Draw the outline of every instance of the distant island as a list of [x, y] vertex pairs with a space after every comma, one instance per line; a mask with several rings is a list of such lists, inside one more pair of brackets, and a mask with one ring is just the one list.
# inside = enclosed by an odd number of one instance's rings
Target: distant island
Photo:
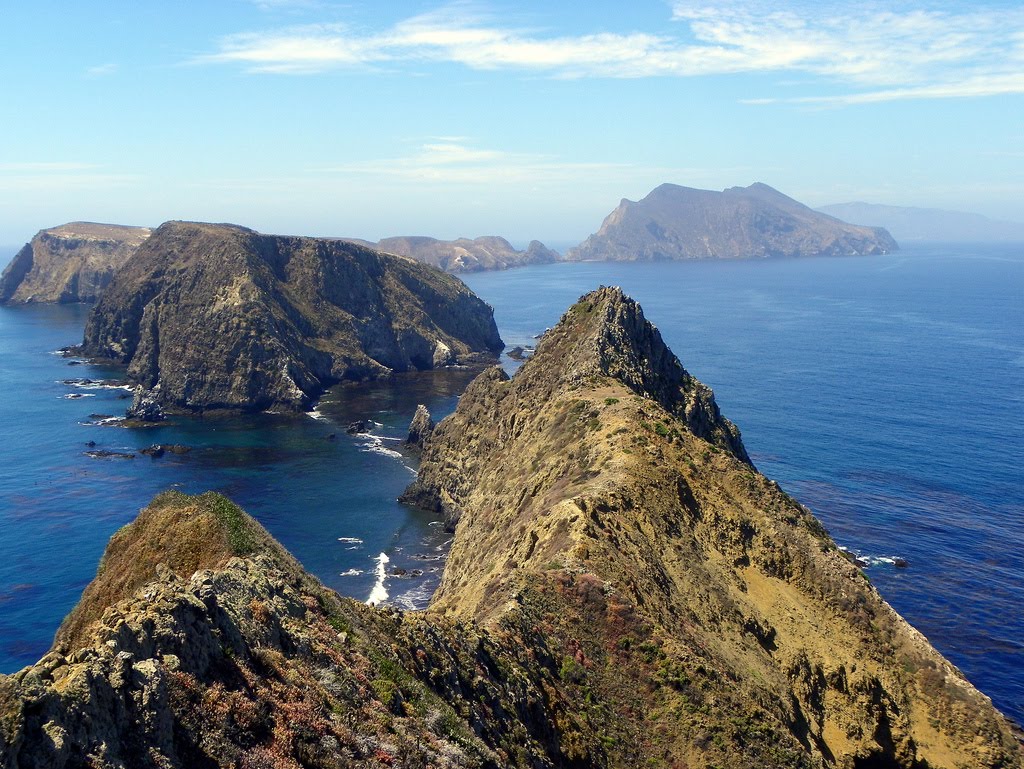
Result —
[[891, 206], [858, 202], [851, 202], [820, 207], [818, 211], [847, 221], [865, 225], [884, 227], [901, 241], [987, 242], [1024, 242], [1024, 223], [994, 220], [978, 214], [927, 208]]
[[537, 240], [531, 241], [526, 250], [516, 250], [506, 239], [496, 236], [485, 236], [472, 239], [464, 238], [448, 241], [422, 236], [399, 236], [386, 238], [375, 243], [354, 239], [350, 241], [381, 251], [409, 257], [451, 273], [462, 273], [489, 270], [499, 270], [522, 266], [555, 262], [560, 259], [560, 255]]
[[606, 218], [598, 231], [565, 255], [571, 261], [654, 261], [708, 258], [749, 258], [856, 255], [888, 253], [899, 249], [896, 241], [885, 229], [853, 225], [815, 211], [761, 182], [745, 188], [735, 187], [718, 192], [663, 183], [639, 202], [625, 200]]
[[39, 231], [16, 255], [0, 276], [0, 303], [12, 304], [29, 303], [71, 303], [96, 301], [113, 278], [114, 273], [122, 266], [151, 233], [150, 228], [87, 222], [74, 222]]
[[[444, 516], [455, 534], [439, 590], [426, 612], [370, 607], [327, 590], [252, 518], [221, 495], [165, 492], [112, 537], [94, 578], [38, 663], [0, 681], [0, 765], [7, 767], [317, 767], [467, 767], [493, 769], [684, 767], [819, 769], [985, 769], [1021, 767], [1022, 752], [1011, 723], [887, 603], [810, 512], [752, 466], [735, 425], [721, 415], [711, 390], [686, 371], [636, 304], [616, 288], [601, 288], [575, 302], [513, 377], [492, 366], [470, 384], [453, 414], [423, 434], [422, 472], [407, 496]], [[247, 240], [261, 246], [267, 263], [289, 270], [284, 243], [216, 230], [230, 249]]]
[[492, 359], [503, 347], [490, 308], [458, 279], [408, 258], [383, 254], [345, 241], [264, 235], [240, 226], [170, 221], [156, 229], [114, 279], [89, 316], [80, 353], [125, 364], [130, 380], [141, 388], [133, 408], [139, 417], [154, 411], [137, 403], [141, 399], [157, 408], [188, 412], [228, 409], [307, 409], [328, 385], [347, 379], [378, 379], [398, 372]]

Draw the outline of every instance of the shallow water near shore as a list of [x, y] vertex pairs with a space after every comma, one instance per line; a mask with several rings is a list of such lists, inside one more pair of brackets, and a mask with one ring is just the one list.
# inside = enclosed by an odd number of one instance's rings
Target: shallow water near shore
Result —
[[[601, 284], [619, 285], [639, 302], [688, 370], [713, 387], [724, 414], [739, 425], [756, 466], [816, 512], [839, 543], [868, 559], [867, 573], [885, 597], [1009, 715], [1024, 721], [1024, 474], [1024, 247], [914, 245], [895, 255], [863, 258], [652, 264], [557, 264], [466, 276], [465, 282], [493, 306], [506, 344], [528, 346], [581, 294]], [[48, 647], [54, 631], [93, 574], [107, 540], [160, 490], [222, 491], [254, 515], [319, 578], [342, 593], [366, 600], [373, 593], [407, 609], [424, 605], [438, 579], [449, 537], [434, 518], [394, 502], [413, 475], [414, 460], [399, 447], [417, 403], [425, 403], [436, 416], [449, 412], [474, 372], [459, 370], [419, 374], [369, 386], [337, 386], [321, 400], [315, 416], [259, 415], [226, 419], [177, 419], [159, 427], [136, 429], [96, 425], [99, 415], [123, 415], [125, 390], [64, 385], [66, 379], [117, 379], [119, 370], [71, 363], [51, 352], [80, 339], [87, 307], [0, 307], [0, 672], [35, 662]], [[137, 452], [152, 443], [188, 445], [191, 452], [152, 459]], [[349, 436], [343, 427], [356, 419], [374, 420], [373, 436]], [[87, 457], [89, 448], [137, 455], [132, 459]], [[903, 570], [881, 559], [896, 555], [910, 562]]]

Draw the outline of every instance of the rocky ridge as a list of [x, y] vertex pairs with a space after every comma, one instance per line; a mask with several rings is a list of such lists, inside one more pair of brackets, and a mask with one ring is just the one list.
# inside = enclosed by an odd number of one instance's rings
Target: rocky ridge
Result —
[[560, 259], [559, 255], [536, 240], [531, 241], [525, 250], [517, 250], [504, 238], [497, 236], [484, 236], [473, 239], [461, 238], [451, 241], [446, 241], [424, 236], [397, 236], [383, 239], [375, 243], [355, 240], [351, 241], [385, 252], [409, 257], [451, 273], [460, 273], [490, 270], [499, 270], [522, 266], [555, 262]]
[[19, 251], [0, 277], [0, 303], [67, 303], [96, 301], [111, 281], [115, 272], [123, 265], [151, 233], [150, 228], [82, 222], [74, 222], [41, 231]]
[[457, 279], [406, 258], [388, 255], [342, 241], [264, 235], [233, 225], [170, 222], [159, 227], [119, 273], [89, 317], [80, 353], [126, 364], [130, 380], [140, 386], [144, 397], [166, 410], [193, 412], [226, 409], [306, 409], [326, 387], [341, 380], [382, 378], [398, 372], [492, 359], [502, 346], [490, 309]]
[[898, 245], [885, 229], [852, 225], [811, 209], [762, 183], [756, 183], [745, 188], [735, 187], [719, 192], [662, 184], [638, 202], [625, 200], [605, 219], [597, 233], [566, 253], [566, 260], [654, 261], [703, 258], [736, 258], [857, 255], [887, 253], [898, 250]]
[[535, 353], [510, 380], [496, 367], [478, 377], [427, 441], [419, 477], [406, 497], [455, 521], [456, 536], [432, 611], [488, 627], [516, 625], [526, 616], [545, 630], [548, 648], [565, 659], [566, 678], [578, 685], [577, 701], [597, 704], [587, 714], [611, 713], [609, 765], [631, 766], [649, 760], [660, 766], [821, 766], [876, 767], [1021, 766], [1021, 754], [1007, 722], [956, 670], [882, 600], [859, 569], [847, 560], [811, 513], [751, 467], [734, 427], [721, 417], [708, 390], [684, 373], [637, 305], [616, 289], [602, 289], [581, 299], [540, 342]]
[[166, 493], [112, 539], [95, 579], [39, 664], [0, 680], [0, 766], [105, 767], [637, 767], [1021, 767], [1023, 757], [1009, 725], [987, 700], [885, 603], [809, 512], [751, 466], [735, 428], [719, 414], [710, 391], [686, 373], [635, 304], [616, 289], [601, 289], [575, 303], [511, 381], [495, 367], [480, 375], [427, 439], [416, 497], [454, 513], [455, 537], [440, 590], [428, 612], [408, 613], [367, 607], [325, 590], [251, 519], [221, 496]]

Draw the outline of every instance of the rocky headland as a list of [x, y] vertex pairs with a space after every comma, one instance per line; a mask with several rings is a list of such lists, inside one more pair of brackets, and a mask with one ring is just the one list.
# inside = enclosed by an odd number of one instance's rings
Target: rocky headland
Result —
[[397, 236], [383, 239], [375, 243], [364, 241], [351, 241], [385, 252], [409, 257], [451, 273], [459, 273], [506, 269], [534, 264], [552, 263], [560, 259], [559, 254], [533, 239], [525, 250], [517, 250], [504, 238], [497, 236], [484, 236], [473, 239], [461, 238], [451, 241], [446, 241], [424, 236]]
[[0, 303], [68, 303], [96, 301], [111, 281], [115, 272], [123, 265], [152, 232], [149, 228], [84, 222], [75, 222], [41, 231], [19, 251], [0, 277]]
[[637, 203], [626, 199], [606, 218], [597, 233], [566, 253], [566, 260], [607, 261], [652, 261], [709, 258], [744, 258], [859, 255], [888, 253], [899, 249], [897, 243], [883, 228], [852, 225], [811, 209], [763, 183], [755, 183], [746, 188], [734, 187], [720, 192], [662, 184]]
[[129, 379], [139, 386], [138, 409], [194, 412], [227, 409], [306, 409], [328, 386], [344, 379], [378, 379], [398, 372], [489, 360], [502, 348], [491, 309], [455, 278], [407, 258], [380, 253], [345, 241], [264, 235], [235, 225], [170, 222], [159, 227], [118, 274], [89, 316], [80, 353], [125, 364]]
[[616, 289], [600, 289], [575, 303], [511, 380], [494, 367], [471, 383], [454, 414], [426, 433], [422, 469], [409, 497], [447, 516], [456, 533], [440, 590], [425, 613], [371, 608], [325, 590], [248, 515], [219, 495], [164, 494], [112, 538], [94, 579], [39, 664], [0, 679], [0, 766], [5, 767], [594, 767], [903, 767], [910, 769], [1022, 767], [1022, 753], [1011, 726], [963, 676], [890, 608], [807, 510], [752, 467], [735, 427], [720, 414], [711, 391], [686, 372], [636, 305]]

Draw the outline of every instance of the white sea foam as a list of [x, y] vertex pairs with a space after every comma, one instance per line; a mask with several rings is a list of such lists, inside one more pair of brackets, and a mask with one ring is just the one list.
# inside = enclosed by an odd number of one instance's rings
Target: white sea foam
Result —
[[424, 582], [409, 590], [400, 594], [395, 598], [393, 603], [400, 608], [413, 611], [424, 609], [428, 605], [433, 594], [434, 582], [428, 583]]
[[354, 576], [358, 576], [363, 574], [364, 572], [362, 569], [351, 568], [346, 571], [339, 574], [343, 577]]
[[384, 447], [382, 438], [378, 436], [366, 435], [367, 436], [360, 436], [364, 438], [362, 451], [366, 452], [375, 453], [401, 460], [403, 457], [402, 453]]
[[305, 412], [307, 416], [315, 420], [325, 420], [328, 418], [319, 411], [318, 407], [315, 407], [309, 411]]
[[95, 380], [61, 380], [57, 383], [61, 384], [87, 390], [117, 390], [134, 391], [134, 386], [126, 384], [116, 384]]
[[60, 396], [64, 399], [78, 399], [92, 397], [96, 397], [95, 393], [69, 393], [62, 396]]
[[363, 542], [362, 538], [353, 537], [339, 537], [337, 541], [345, 543], [362, 544]]
[[385, 553], [381, 553], [376, 557], [377, 565], [375, 571], [377, 579], [366, 602], [367, 605], [377, 605], [386, 600], [389, 596], [385, 583], [387, 577], [386, 566], [390, 559]]
[[106, 426], [115, 425], [125, 421], [126, 417], [120, 416], [111, 416], [89, 422], [80, 422], [79, 424], [86, 426]]

